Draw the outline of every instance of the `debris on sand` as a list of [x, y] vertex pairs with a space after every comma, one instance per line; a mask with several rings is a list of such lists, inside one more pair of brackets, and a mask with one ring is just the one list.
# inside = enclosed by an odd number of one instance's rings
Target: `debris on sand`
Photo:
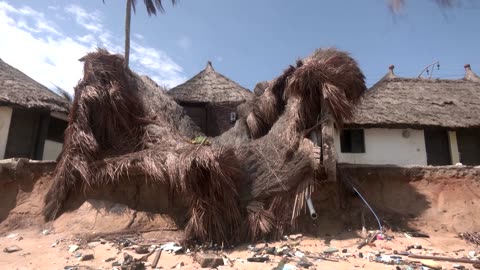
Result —
[[21, 248], [15, 245], [13, 245], [8, 247], [7, 247], [3, 249], [3, 252], [7, 253], [11, 253], [23, 250]]
[[70, 245], [69, 248], [68, 252], [70, 253], [74, 253], [76, 251], [80, 248], [78, 245]]
[[459, 236], [462, 239], [466, 240], [466, 241], [478, 246], [479, 244], [480, 246], [480, 232], [476, 232], [468, 233], [470, 232], [466, 232], [464, 233], [460, 233]]
[[218, 255], [209, 253], [197, 253], [194, 258], [195, 261], [199, 263], [202, 268], [215, 268], [219, 266], [224, 265], [224, 262], [222, 257]]
[[81, 261], [85, 261], [92, 260], [94, 259], [94, 255], [92, 254], [86, 254], [81, 256], [80, 256], [79, 260]]

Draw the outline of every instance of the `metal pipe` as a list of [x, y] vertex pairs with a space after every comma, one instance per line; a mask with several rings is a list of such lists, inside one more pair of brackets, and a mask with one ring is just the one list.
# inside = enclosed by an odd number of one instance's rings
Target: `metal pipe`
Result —
[[310, 196], [309, 198], [308, 196], [306, 203], [307, 201], [307, 205], [310, 215], [310, 216], [313, 220], [317, 219], [318, 216], [314, 208], [313, 203]]

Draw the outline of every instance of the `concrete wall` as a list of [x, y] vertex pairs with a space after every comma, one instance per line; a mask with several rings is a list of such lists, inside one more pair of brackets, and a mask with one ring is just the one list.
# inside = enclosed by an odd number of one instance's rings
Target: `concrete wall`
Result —
[[[341, 153], [340, 142], [340, 138], [339, 133], [335, 134], [335, 145], [338, 155], [338, 161], [342, 163], [365, 164], [381, 164], [404, 165], [427, 165], [427, 158], [425, 144], [424, 134], [423, 130], [403, 129], [388, 129], [372, 128], [370, 129], [364, 129], [365, 145], [365, 153]], [[408, 130], [409, 134], [407, 138], [402, 135], [404, 130]]]
[[2, 160], [5, 156], [6, 145], [7, 145], [9, 131], [12, 113], [13, 109], [9, 107], [2, 106], [1, 108], [0, 106], [0, 157]]
[[62, 149], [63, 145], [62, 143], [57, 142], [49, 140], [45, 140], [44, 148], [43, 153], [43, 160], [56, 160]]

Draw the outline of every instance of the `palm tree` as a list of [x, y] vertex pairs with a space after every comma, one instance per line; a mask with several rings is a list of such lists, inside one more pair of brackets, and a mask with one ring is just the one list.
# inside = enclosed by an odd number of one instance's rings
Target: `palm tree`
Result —
[[[125, 64], [127, 68], [129, 64], [130, 44], [130, 40], [131, 18], [131, 10], [136, 11], [136, 4], [137, 0], [126, 0], [126, 5], [125, 28]], [[157, 15], [157, 11], [162, 13], [165, 11], [163, 5], [163, 0], [144, 0], [145, 5], [149, 16], [153, 15]], [[171, 0], [173, 6], [177, 1], [175, 0]], [[105, 3], [105, 0], [102, 1]]]

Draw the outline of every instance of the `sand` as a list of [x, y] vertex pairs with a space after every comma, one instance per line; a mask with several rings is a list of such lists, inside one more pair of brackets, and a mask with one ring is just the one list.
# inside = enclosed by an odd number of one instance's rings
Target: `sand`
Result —
[[[83, 266], [91, 267], [95, 269], [112, 269], [112, 262], [122, 259], [125, 252], [137, 258], [143, 257], [134, 252], [135, 246], [119, 249], [113, 241], [100, 242], [94, 241], [87, 243], [78, 238], [65, 233], [50, 232], [45, 235], [39, 230], [19, 230], [7, 233], [0, 238], [0, 249], [15, 245], [23, 249], [13, 253], [0, 252], [0, 269], [62, 269], [66, 266], [77, 266], [81, 269], [88, 269]], [[367, 246], [358, 251], [357, 244], [360, 239], [356, 232], [345, 232], [338, 235], [318, 238], [302, 237], [296, 248], [303, 252], [321, 253], [329, 247], [333, 247], [339, 250], [330, 257], [340, 262], [334, 262], [310, 259], [316, 269], [395, 269], [396, 265], [389, 265], [371, 261], [367, 257], [378, 252], [392, 255], [394, 250], [405, 251], [408, 245], [421, 245], [422, 249], [409, 250], [413, 253], [418, 254], [467, 258], [469, 252], [474, 251], [478, 253], [479, 249], [450, 233], [433, 233], [430, 238], [408, 238], [400, 232], [386, 234], [394, 237], [390, 240], [378, 240], [374, 242], [375, 246]], [[265, 263], [257, 263], [245, 261], [254, 254], [249, 251], [246, 244], [227, 251], [215, 251], [220, 255], [224, 255], [231, 260], [231, 265], [220, 266], [219, 269], [273, 269], [282, 257], [270, 255], [270, 261]], [[181, 269], [200, 269], [200, 265], [193, 260], [193, 254], [175, 254], [163, 252], [157, 267], [165, 269], [169, 269], [183, 262]], [[141, 243], [161, 244], [162, 242], [148, 237], [156, 237], [163, 232], [144, 234]], [[77, 252], [83, 254], [93, 254], [95, 259], [87, 261], [80, 261], [74, 256]], [[443, 269], [452, 269], [456, 263], [444, 262], [439, 262]], [[279, 247], [288, 241], [269, 243], [269, 246]], [[68, 251], [71, 245], [76, 245], [80, 246], [78, 250], [72, 253]], [[153, 261], [154, 255], [149, 257], [147, 265]], [[265, 243], [256, 243], [256, 247], [263, 247]], [[472, 265], [462, 264], [468, 269], [473, 269]], [[109, 258], [116, 258], [110, 262], [104, 262]], [[289, 264], [296, 265], [295, 258]], [[359, 258], [360, 251], [365, 258]], [[343, 249], [347, 249], [347, 253], [342, 253]], [[118, 235], [117, 240], [123, 237]], [[295, 249], [290, 250], [294, 253]]]

